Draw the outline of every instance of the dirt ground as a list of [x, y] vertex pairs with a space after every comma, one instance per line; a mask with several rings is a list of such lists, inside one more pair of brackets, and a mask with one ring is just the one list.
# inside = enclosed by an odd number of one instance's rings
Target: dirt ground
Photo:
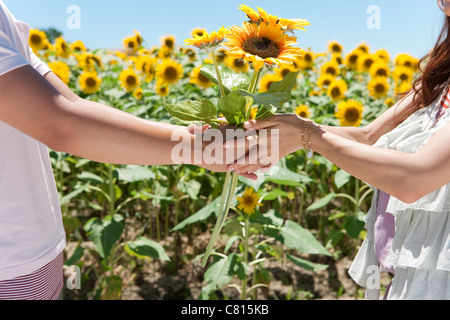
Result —
[[[364, 299], [364, 290], [356, 285], [347, 273], [353, 261], [347, 257], [337, 260], [332, 257], [311, 255], [300, 255], [301, 258], [317, 263], [328, 265], [327, 269], [315, 272], [306, 270], [285, 259], [281, 261], [266, 261], [264, 267], [270, 274], [272, 278], [268, 286], [256, 289], [256, 300], [295, 300], [299, 299], [332, 300]], [[201, 267], [200, 261], [193, 262], [191, 257], [202, 252], [203, 247], [207, 240], [199, 238], [195, 246], [187, 246], [188, 239], [181, 239], [183, 253], [191, 258], [179, 262], [179, 266], [175, 271], [168, 263], [153, 259], [139, 262], [132, 272], [127, 268], [121, 265], [117, 266], [115, 274], [120, 276], [123, 281], [122, 293], [120, 299], [125, 300], [196, 300], [200, 295], [204, 282], [203, 276], [206, 269]], [[78, 293], [65, 289], [64, 299], [80, 299], [83, 294], [92, 287], [87, 280], [82, 291]], [[238, 291], [232, 287], [222, 289], [217, 295], [224, 295], [231, 300], [240, 299]], [[388, 275], [382, 274], [381, 284], [385, 286], [391, 281]], [[90, 276], [92, 285], [96, 280], [95, 273], [91, 272]], [[167, 250], [168, 255], [172, 256], [171, 250]], [[84, 246], [88, 247], [92, 245], [87, 242]], [[66, 250], [70, 251], [70, 244]], [[91, 262], [85, 261], [86, 265]]]

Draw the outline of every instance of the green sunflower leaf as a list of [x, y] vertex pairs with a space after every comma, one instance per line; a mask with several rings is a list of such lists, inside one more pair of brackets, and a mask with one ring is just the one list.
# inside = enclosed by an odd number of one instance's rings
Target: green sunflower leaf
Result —
[[244, 123], [244, 118], [246, 102], [245, 98], [233, 92], [231, 92], [224, 97], [219, 100], [218, 105], [219, 110], [224, 116], [227, 120], [229, 124], [234, 125], [238, 125]]
[[262, 93], [256, 94], [252, 94], [247, 91], [243, 90], [239, 90], [240, 95], [244, 96], [248, 96], [252, 98], [256, 104], [262, 105], [259, 109], [255, 119], [262, 119], [267, 118], [275, 114], [278, 108], [282, 106], [285, 103], [291, 101], [291, 92], [294, 87], [297, 83], [298, 72], [289, 72], [282, 81], [272, 83], [270, 90]]
[[166, 104], [165, 106], [168, 112], [173, 116], [183, 121], [200, 121], [208, 123], [217, 121], [217, 107], [210, 100], [204, 99], [201, 101], [183, 101], [176, 104]]
[[[224, 87], [225, 93], [230, 93], [234, 89], [240, 89], [247, 90], [250, 85], [250, 78], [245, 74], [240, 74], [223, 65], [218, 66], [222, 79], [222, 83]], [[217, 85], [218, 85], [217, 73], [214, 64], [205, 64], [201, 69], [201, 74], [208, 78], [212, 82]]]

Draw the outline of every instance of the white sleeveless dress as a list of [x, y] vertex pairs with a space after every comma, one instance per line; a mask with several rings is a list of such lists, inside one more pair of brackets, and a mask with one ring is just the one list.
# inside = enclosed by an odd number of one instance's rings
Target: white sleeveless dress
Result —
[[[388, 262], [393, 265], [395, 274], [386, 299], [392, 299], [443, 300], [450, 299], [450, 183], [411, 204], [405, 203], [393, 197], [389, 200], [386, 211], [394, 216], [395, 224], [395, 233], [388, 256]], [[396, 128], [379, 139], [374, 146], [383, 148], [396, 150], [411, 154], [420, 150], [430, 139], [437, 132], [450, 122], [450, 109], [441, 109], [442, 97], [428, 107], [417, 111]], [[367, 235], [351, 266], [349, 273], [358, 285], [366, 288], [366, 298], [371, 299], [378, 299], [380, 294], [379, 289], [379, 280], [376, 276], [375, 267], [379, 266], [374, 247], [374, 228], [377, 215], [377, 209], [378, 191], [375, 189], [372, 205], [365, 219]], [[436, 124], [435, 120], [438, 112], [444, 112]], [[373, 282], [378, 279], [378, 283]]]

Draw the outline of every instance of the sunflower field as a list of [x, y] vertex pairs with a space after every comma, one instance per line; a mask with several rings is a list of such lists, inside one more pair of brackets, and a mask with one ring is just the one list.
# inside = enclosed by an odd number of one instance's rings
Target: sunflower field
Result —
[[[324, 297], [311, 286], [283, 274], [280, 270], [289, 269], [337, 280], [335, 264], [346, 258], [352, 260], [365, 236], [364, 217], [370, 205], [372, 189], [317, 154], [310, 160], [302, 150], [291, 154], [254, 181], [241, 177], [230, 207], [230, 212], [206, 267], [199, 265], [216, 220], [217, 210], [226, 179], [225, 174], [212, 172], [190, 165], [166, 166], [121, 166], [99, 163], [50, 150], [51, 158], [60, 199], [68, 245], [65, 251], [65, 262], [68, 278], [74, 266], [80, 271], [79, 287], [63, 289], [66, 299], [128, 299], [131, 287], [140, 286], [142, 299], [146, 287], [154, 292], [153, 299], [169, 299], [174, 296], [166, 295], [154, 285], [159, 281], [169, 281], [169, 286], [181, 286], [174, 298], [183, 299], [316, 299]], [[246, 76], [253, 72], [253, 65], [232, 54], [228, 55], [229, 48], [221, 45], [214, 49], [214, 57], [169, 35], [161, 36], [159, 46], [149, 48], [139, 31], [124, 37], [122, 49], [87, 49], [81, 41], [69, 43], [61, 36], [51, 44], [42, 30], [31, 30], [29, 41], [31, 47], [68, 86], [80, 97], [105, 104], [150, 121], [185, 124], [171, 116], [165, 106], [189, 100], [218, 97], [220, 89], [202, 70], [202, 66], [214, 64], [213, 57], [224, 71]], [[263, 69], [257, 84], [256, 92], [263, 93], [293, 73], [297, 74], [289, 101], [278, 108], [277, 113], [294, 113], [324, 125], [363, 127], [396, 103], [411, 85], [418, 68], [418, 60], [406, 53], [392, 57], [385, 49], [375, 50], [365, 43], [346, 51], [338, 41], [330, 41], [326, 53], [304, 48], [293, 62]], [[335, 284], [333, 288], [332, 297], [363, 297], [363, 289]], [[193, 38], [208, 34], [207, 30], [196, 27], [189, 36]], [[281, 281], [289, 290], [285, 292], [276, 291], [274, 286]], [[256, 111], [252, 110], [251, 117], [256, 117]]]

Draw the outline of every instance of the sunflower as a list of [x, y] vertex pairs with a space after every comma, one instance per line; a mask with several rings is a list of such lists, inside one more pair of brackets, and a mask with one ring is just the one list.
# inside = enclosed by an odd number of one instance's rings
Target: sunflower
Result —
[[338, 75], [339, 75], [339, 65], [334, 61], [330, 61], [325, 63], [324, 63], [321, 68], [321, 73], [324, 74], [329, 74], [335, 77]]
[[219, 49], [215, 52], [217, 61], [219, 63], [223, 63], [225, 60], [227, 56], [226, 51], [227, 53], [227, 50], [223, 48]]
[[249, 65], [244, 59], [227, 56], [224, 61], [225, 65], [226, 65], [236, 72], [239, 73], [244, 73], [248, 71], [249, 69]]
[[36, 52], [40, 50], [45, 49], [47, 38], [47, 36], [45, 32], [37, 29], [31, 29], [29, 35], [29, 44], [33, 51]]
[[70, 49], [63, 37], [62, 38], [61, 36], [57, 38], [55, 42], [56, 55], [63, 58], [68, 58], [70, 54]]
[[396, 66], [407, 67], [413, 70], [413, 72], [416, 72], [418, 70], [419, 60], [407, 54], [402, 54], [404, 53], [396, 55], [395, 64]]
[[389, 90], [389, 85], [386, 77], [376, 77], [370, 81], [368, 85], [368, 89], [371, 96], [376, 99], [382, 98], [386, 96]]
[[168, 47], [164, 45], [162, 46], [161, 46], [159, 50], [157, 55], [159, 59], [163, 59], [162, 60], [171, 58], [172, 54], [173, 54], [173, 50]]
[[330, 74], [324, 74], [320, 76], [317, 82], [317, 85], [323, 90], [327, 89], [335, 79], [335, 77]]
[[370, 52], [370, 49], [368, 45], [364, 43], [362, 43], [355, 49], [358, 49], [362, 51], [367, 54], [368, 53]]
[[374, 54], [366, 53], [364, 54], [363, 54], [358, 58], [357, 65], [358, 65], [357, 70], [361, 72], [368, 72], [370, 69], [372, 65], [377, 59], [375, 55]]
[[138, 40], [136, 37], [137, 36], [129, 36], [131, 37], [126, 37], [123, 41], [123, 45], [126, 51], [129, 52], [133, 53], [137, 51], [139, 49], [139, 45]]
[[331, 62], [335, 62], [339, 66], [344, 64], [344, 61], [341, 55], [342, 54], [337, 53], [333, 53], [331, 58]]
[[119, 76], [119, 80], [123, 88], [125, 88], [128, 93], [129, 93], [135, 90], [140, 85], [140, 81], [135, 71], [131, 68], [128, 69], [124, 70], [123, 70]]
[[412, 81], [413, 75], [413, 71], [411, 68], [403, 66], [398, 66], [394, 69], [393, 73], [393, 77], [396, 83], [403, 82], [409, 83]]
[[347, 55], [346, 55], [345, 59], [345, 63], [348, 69], [351, 70], [357, 70], [359, 57], [365, 53], [363, 51], [359, 49], [355, 49]]
[[223, 27], [217, 31], [214, 31], [209, 34], [205, 31], [202, 36], [196, 35], [192, 38], [186, 39], [184, 43], [188, 45], [192, 45], [200, 49], [214, 49], [218, 46], [223, 42], [230, 31], [227, 28]]
[[309, 118], [309, 117], [311, 113], [308, 106], [301, 104], [303, 105], [299, 105], [295, 110], [295, 114], [296, 114], [302, 118]]
[[158, 82], [162, 85], [169, 85], [173, 84], [177, 82], [182, 78], [183, 74], [183, 69], [182, 65], [175, 61], [167, 59], [160, 64], [156, 67], [156, 75]]
[[52, 70], [54, 74], [55, 74], [67, 85], [69, 82], [71, 73], [70, 70], [69, 66], [65, 63], [61, 61], [56, 61], [54, 62], [50, 62], [48, 65]]
[[102, 82], [102, 80], [98, 78], [98, 76], [96, 72], [85, 72], [80, 75], [79, 79], [79, 83], [81, 88], [84, 93], [88, 94], [92, 94], [98, 91]]
[[148, 67], [150, 66], [154, 66], [156, 64], [157, 60], [155, 57], [152, 57], [148, 55], [140, 55], [142, 56], [137, 56], [135, 60], [134, 61], [135, 66], [137, 71], [146, 73], [146, 70], [152, 69]]
[[134, 36], [139, 47], [140, 45], [141, 47], [142, 41], [143, 43], [143, 38], [140, 33], [136, 30], [134, 30]]
[[268, 74], [262, 77], [260, 81], [260, 92], [265, 92], [270, 90], [271, 85], [275, 82], [283, 81], [282, 80], [283, 78], [277, 73], [273, 74]]
[[262, 205], [259, 201], [260, 197], [259, 196], [256, 192], [254, 192], [253, 188], [246, 188], [244, 193], [242, 197], [237, 197], [238, 203], [239, 201], [238, 209], [242, 210], [245, 213], [250, 215], [254, 213], [255, 213], [257, 207]]
[[344, 80], [340, 79], [341, 80], [335, 80], [329, 85], [327, 93], [331, 97], [333, 101], [338, 101], [344, 98], [345, 97], [345, 93], [348, 89], [348, 85], [347, 84]]
[[293, 63], [298, 69], [303, 70], [311, 69], [314, 63], [315, 57], [314, 53], [309, 51], [305, 51], [302, 55], [298, 55]]
[[337, 110], [335, 114], [335, 117], [340, 120], [340, 126], [351, 126], [356, 127], [360, 126], [363, 116], [363, 105], [359, 102], [354, 100], [342, 101], [337, 107]]
[[85, 71], [95, 71], [96, 67], [101, 67], [102, 65], [101, 59], [97, 56], [91, 53], [84, 53], [76, 55], [76, 58], [81, 69]]
[[331, 41], [328, 46], [328, 51], [333, 54], [338, 53], [336, 54], [341, 54], [343, 50], [343, 46], [336, 41]]
[[369, 70], [369, 73], [372, 78], [381, 77], [389, 77], [390, 75], [390, 69], [388, 65], [384, 60], [378, 59], [372, 65]]
[[201, 37], [206, 33], [207, 33], [206, 29], [200, 28], [194, 28], [191, 32], [192, 36], [194, 37], [196, 36]]
[[187, 48], [184, 50], [184, 54], [188, 57], [191, 62], [192, 62], [196, 61], [197, 57], [196, 52], [191, 48]]
[[243, 4], [237, 7], [244, 12], [251, 21], [258, 22], [260, 21], [260, 16], [258, 12], [251, 8]]
[[384, 104], [385, 104], [389, 107], [392, 107], [395, 103], [394, 99], [392, 97], [388, 97], [390, 98], [385, 99]]
[[170, 50], [174, 50], [176, 42], [176, 40], [175, 36], [171, 35], [167, 35], [160, 38], [161, 46], [164, 46], [170, 49]]
[[83, 42], [79, 40], [70, 44], [70, 49], [75, 52], [83, 52], [87, 51], [87, 50]]
[[411, 91], [412, 86], [411, 82], [399, 82], [401, 83], [397, 83], [395, 87], [395, 94], [400, 96], [406, 94], [410, 89]]
[[298, 71], [297, 70], [296, 67], [294, 64], [282, 64], [279, 68], [276, 73], [279, 74], [281, 78], [282, 78], [286, 77], [289, 73]]
[[263, 23], [277, 25], [283, 30], [287, 32], [287, 31], [300, 30], [306, 30], [302, 27], [310, 25], [310, 24], [307, 20], [299, 19], [290, 19], [280, 18], [276, 16], [268, 14], [266, 11], [261, 8], [257, 7], [257, 11], [245, 5], [241, 5], [237, 7], [248, 15], [246, 16], [251, 20], [248, 22], [255, 24], [259, 24]]
[[140, 87], [138, 87], [138, 88], [134, 90], [133, 96], [138, 100], [141, 100], [143, 97], [143, 89]]
[[196, 67], [198, 68], [194, 68], [191, 74], [190, 79], [190, 83], [195, 84], [200, 87], [204, 88], [208, 88], [212, 86], [213, 84], [207, 77], [202, 74], [201, 73], [201, 67]]
[[145, 76], [145, 80], [146, 82], [150, 82], [154, 79], [156, 72], [156, 65], [157, 59], [153, 57], [149, 57], [155, 60], [149, 60], [147, 64], [146, 62], [143, 66], [143, 72]]
[[282, 29], [275, 25], [263, 23], [258, 25], [244, 21], [242, 28], [237, 26], [230, 29], [231, 33], [228, 37], [228, 41], [226, 44], [230, 49], [226, 55], [236, 58], [243, 58], [244, 60], [252, 63], [255, 70], [259, 70], [263, 67], [265, 63], [269, 65], [278, 65], [295, 61], [297, 55], [302, 54], [302, 48], [293, 47], [296, 43], [296, 37], [288, 36]]
[[156, 94], [162, 97], [163, 97], [167, 96], [170, 92], [170, 90], [169, 86], [165, 85], [161, 85], [157, 84], [156, 89]]
[[375, 51], [375, 55], [382, 60], [387, 63], [390, 61], [390, 56], [387, 50], [383, 49], [382, 49]]

